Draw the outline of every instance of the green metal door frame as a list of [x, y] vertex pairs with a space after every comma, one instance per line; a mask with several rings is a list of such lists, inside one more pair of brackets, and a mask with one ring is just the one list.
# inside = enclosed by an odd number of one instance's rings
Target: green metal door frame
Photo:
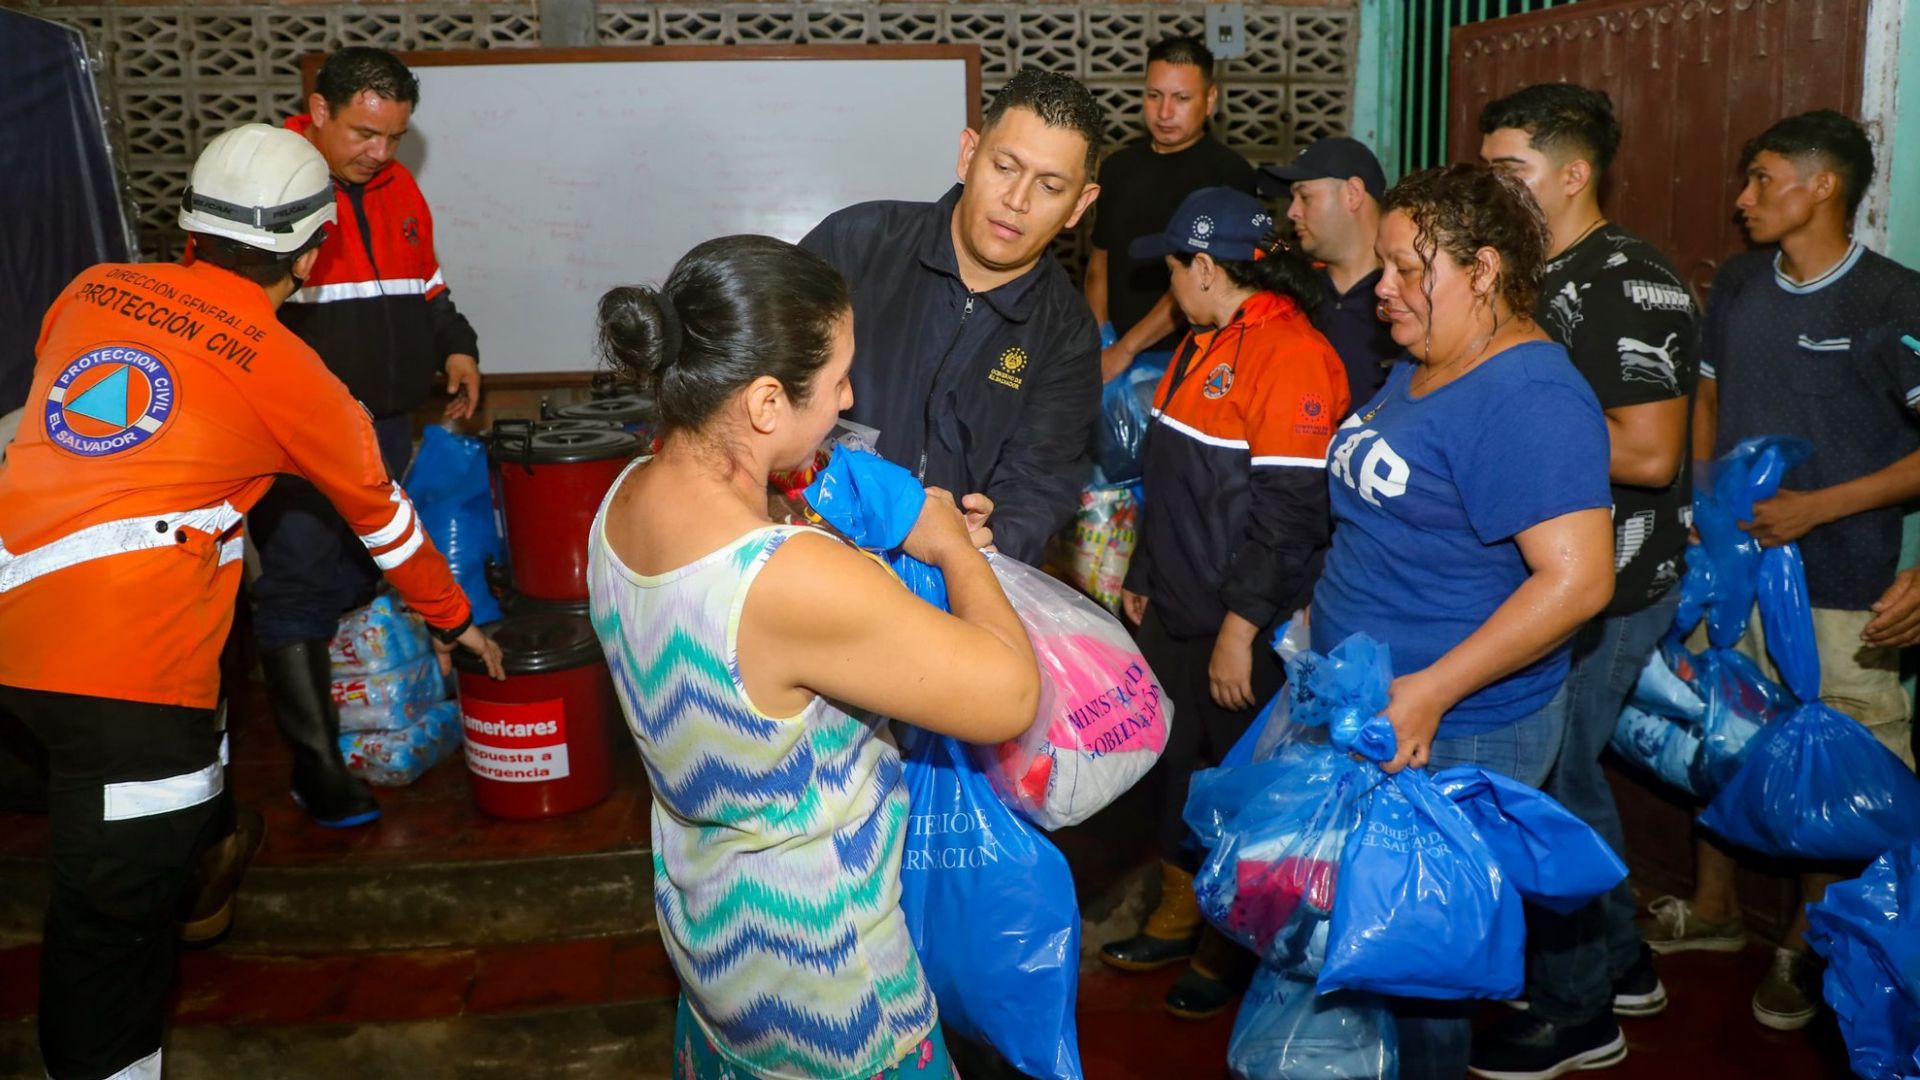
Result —
[[1348, 127], [1352, 136], [1370, 147], [1385, 168], [1389, 185], [1396, 181], [1400, 156], [1400, 123], [1402, 88], [1402, 60], [1408, 51], [1403, 40], [1405, 0], [1359, 0], [1359, 37], [1352, 121]]
[[1920, 0], [1905, 0], [1901, 14], [1894, 106], [1889, 115], [1883, 118], [1882, 136], [1889, 148], [1886, 255], [1909, 267], [1920, 267]]

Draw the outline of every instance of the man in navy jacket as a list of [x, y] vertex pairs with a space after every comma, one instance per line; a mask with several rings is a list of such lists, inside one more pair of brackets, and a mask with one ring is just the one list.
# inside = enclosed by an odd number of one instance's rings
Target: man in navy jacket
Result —
[[1047, 250], [1060, 231], [1077, 223], [1099, 193], [1092, 176], [1101, 137], [1102, 110], [1084, 87], [1068, 76], [1026, 69], [1015, 76], [989, 106], [980, 129], [963, 132], [957, 171], [961, 183], [935, 203], [876, 202], [857, 205], [828, 216], [801, 243], [833, 264], [851, 283], [855, 316], [854, 404], [847, 418], [878, 430], [876, 450], [933, 485], [961, 494], [971, 524], [982, 525], [975, 538], [1025, 562], [1039, 562], [1046, 540], [1071, 518], [1091, 470], [1089, 446], [1100, 398], [1098, 331], [1086, 302]]

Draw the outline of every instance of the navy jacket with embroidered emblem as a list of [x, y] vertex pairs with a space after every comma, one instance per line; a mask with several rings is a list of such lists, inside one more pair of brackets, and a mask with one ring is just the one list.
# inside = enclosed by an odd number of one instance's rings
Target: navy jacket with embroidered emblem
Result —
[[1070, 521], [1091, 471], [1089, 447], [1100, 399], [1097, 327], [1083, 297], [1050, 254], [1014, 281], [982, 294], [971, 294], [960, 278], [949, 224], [962, 188], [956, 184], [938, 203], [870, 202], [832, 213], [800, 243], [825, 259], [848, 280], [853, 296], [856, 350], [851, 376], [855, 400], [846, 417], [879, 430], [877, 451], [956, 496], [982, 491], [996, 502], [990, 525], [1000, 551], [1025, 562], [1039, 563], [1046, 539]]

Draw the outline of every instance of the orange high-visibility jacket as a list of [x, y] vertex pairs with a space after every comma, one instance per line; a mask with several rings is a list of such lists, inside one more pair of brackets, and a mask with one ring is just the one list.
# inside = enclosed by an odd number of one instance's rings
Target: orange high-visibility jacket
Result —
[[404, 491], [387, 476], [369, 416], [308, 346], [281, 325], [263, 288], [209, 263], [101, 265], [83, 271], [55, 300], [43, 322], [26, 414], [0, 473], [0, 685], [210, 709], [219, 695], [218, 658], [228, 633], [241, 572], [242, 518], [281, 472], [303, 475], [330, 499], [407, 602], [437, 629], [464, 628], [470, 605], [423, 530]]

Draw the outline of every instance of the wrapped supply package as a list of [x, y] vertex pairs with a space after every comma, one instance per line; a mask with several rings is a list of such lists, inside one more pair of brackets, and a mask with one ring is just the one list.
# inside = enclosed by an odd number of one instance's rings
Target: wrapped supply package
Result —
[[447, 758], [463, 744], [458, 701], [446, 700], [421, 710], [415, 722], [399, 729], [343, 731], [339, 740], [341, 752], [350, 770], [367, 782], [379, 786], [403, 786], [412, 783], [427, 771]]
[[417, 659], [431, 652], [429, 632], [423, 620], [390, 594], [382, 594], [367, 606], [356, 610], [343, 619], [329, 645], [329, 654], [333, 673], [336, 677], [357, 675], [386, 670]]
[[340, 720], [339, 747], [349, 769], [370, 783], [385, 786], [407, 785], [463, 745], [458, 702], [448, 700], [447, 684], [424, 622], [387, 593], [343, 617], [328, 649], [332, 663], [331, 692]]
[[[1034, 823], [1050, 830], [1082, 822], [1117, 798], [1148, 772], [1163, 752], [1173, 712], [1160, 684], [1127, 632], [1111, 613], [1039, 570], [995, 553], [987, 559], [1027, 633], [1043, 676], [1041, 703], [1033, 726], [1024, 735], [997, 746], [970, 748], [978, 767], [1002, 800]], [[806, 503], [819, 518], [856, 544], [883, 556], [905, 585], [931, 603], [945, 607], [945, 586], [938, 571], [898, 551], [918, 517], [926, 495], [911, 472], [871, 454], [837, 447], [804, 491]]]

